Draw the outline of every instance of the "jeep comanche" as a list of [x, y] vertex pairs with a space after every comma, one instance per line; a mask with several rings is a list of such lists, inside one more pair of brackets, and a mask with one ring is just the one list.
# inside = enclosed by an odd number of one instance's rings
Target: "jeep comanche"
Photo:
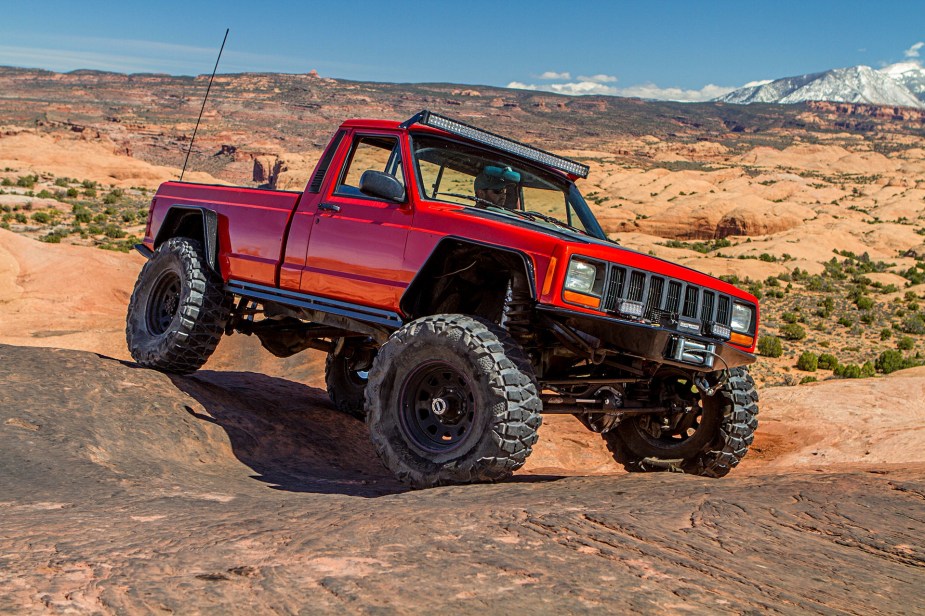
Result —
[[606, 236], [574, 183], [588, 174], [588, 166], [427, 110], [406, 121], [349, 120], [337, 130], [302, 192], [170, 182], [162, 184], [152, 201], [143, 243], [136, 248], [148, 258], [135, 285], [127, 316], [127, 343], [133, 357], [142, 366], [185, 375], [201, 368], [226, 333], [254, 334], [271, 353], [283, 357], [311, 348], [327, 353], [325, 380], [334, 407], [365, 419], [378, 455], [399, 479], [415, 487], [505, 479], [524, 464], [536, 441], [543, 413], [571, 414], [604, 438], [616, 461], [631, 471], [672, 470], [715, 477], [727, 474], [745, 456], [757, 424], [757, 392], [746, 366], [753, 362], [759, 317], [756, 297], [707, 275], [618, 245]]

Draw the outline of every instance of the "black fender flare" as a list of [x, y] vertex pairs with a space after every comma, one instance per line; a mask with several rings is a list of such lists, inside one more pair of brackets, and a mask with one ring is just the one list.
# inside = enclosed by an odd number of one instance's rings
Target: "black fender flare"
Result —
[[192, 217], [199, 218], [201, 223], [204, 248], [209, 267], [215, 272], [219, 272], [217, 261], [218, 243], [218, 213], [204, 206], [196, 206], [176, 204], [168, 207], [166, 214], [154, 240], [155, 251], [162, 242], [175, 236], [182, 227], [185, 221]]
[[450, 235], [443, 238], [437, 243], [404, 292], [399, 303], [400, 312], [406, 316], [412, 314], [414, 302], [422, 287], [428, 284], [428, 276], [437, 266], [445, 254], [466, 245], [483, 250], [503, 253], [511, 257], [524, 266], [522, 272], [527, 283], [530, 299], [537, 300], [537, 288], [535, 268], [532, 258], [525, 252], [508, 247], [463, 237]]

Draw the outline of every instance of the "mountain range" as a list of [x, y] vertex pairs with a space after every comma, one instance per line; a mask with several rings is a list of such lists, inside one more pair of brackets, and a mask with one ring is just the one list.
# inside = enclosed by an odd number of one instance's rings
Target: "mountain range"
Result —
[[788, 104], [815, 101], [845, 102], [918, 108], [925, 108], [925, 70], [917, 62], [905, 62], [892, 65], [879, 70], [863, 65], [837, 69], [816, 73], [784, 78], [740, 88], [713, 100], [737, 104], [764, 103], [775, 103]]

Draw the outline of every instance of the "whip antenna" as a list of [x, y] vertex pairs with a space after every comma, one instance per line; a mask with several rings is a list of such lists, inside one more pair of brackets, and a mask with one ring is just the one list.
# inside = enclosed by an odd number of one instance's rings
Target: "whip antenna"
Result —
[[179, 180], [182, 181], [188, 162], [193, 145], [209, 94], [225, 44], [230, 29], [227, 28], [213, 70], [202, 105], [186, 156]]

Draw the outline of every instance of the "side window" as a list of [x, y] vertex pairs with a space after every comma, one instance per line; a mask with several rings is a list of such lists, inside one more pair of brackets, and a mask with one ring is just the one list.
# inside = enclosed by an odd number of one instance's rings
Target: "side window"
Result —
[[360, 178], [365, 171], [372, 170], [384, 172], [391, 175], [404, 185], [399, 142], [397, 138], [377, 136], [357, 136], [354, 141], [351, 151], [335, 192], [341, 195], [361, 196], [359, 189]]

